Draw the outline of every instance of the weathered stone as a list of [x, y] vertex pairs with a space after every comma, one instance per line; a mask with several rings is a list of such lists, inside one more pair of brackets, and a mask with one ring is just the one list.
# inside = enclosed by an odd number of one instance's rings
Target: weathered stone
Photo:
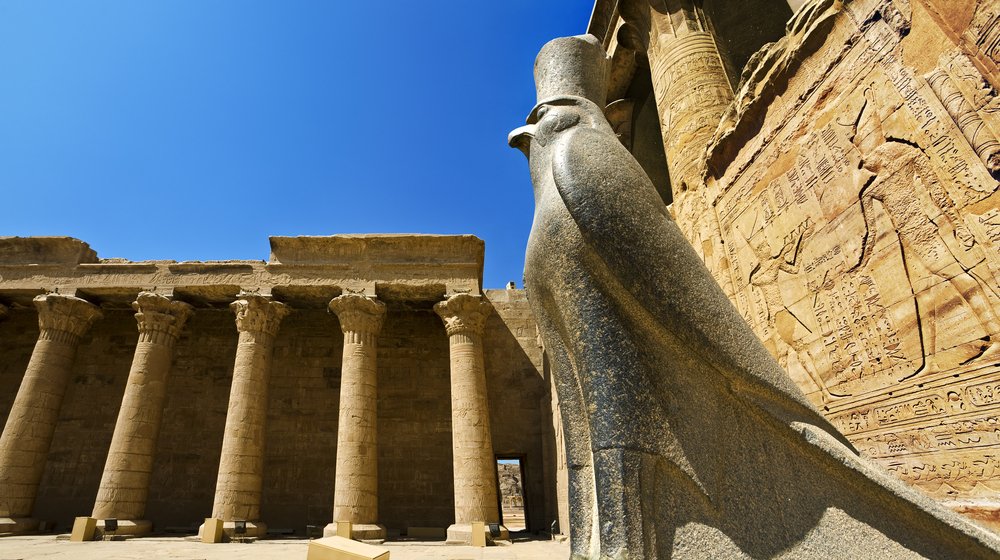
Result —
[[[798, 12], [787, 23], [785, 35], [750, 58], [743, 71], [733, 103], [722, 118], [707, 153], [707, 176], [697, 198], [675, 192], [671, 214], [726, 294], [800, 388], [863, 453], [944, 504], [996, 530], [1000, 527], [1000, 501], [996, 497], [1000, 440], [990, 435], [1000, 403], [997, 397], [996, 328], [1000, 305], [1000, 201], [997, 197], [998, 74], [997, 23], [1000, 10], [989, 0], [858, 0], [848, 1], [789, 2]], [[598, 0], [590, 26], [612, 56], [611, 76], [633, 71], [632, 85], [608, 87], [621, 95], [646, 79], [644, 67], [620, 61], [621, 47], [647, 49], [612, 8], [633, 22], [636, 3]], [[754, 35], [761, 0], [724, 14], [709, 0], [701, 4], [728, 71], [733, 35]], [[675, 17], [684, 12], [683, 1], [659, 7]], [[735, 30], [724, 18], [743, 20], [745, 29]], [[674, 125], [670, 114], [660, 114], [665, 127]]]
[[[412, 527], [447, 527], [455, 521], [449, 337], [432, 304], [452, 292], [484, 293], [496, 310], [485, 319], [481, 341], [489, 404], [490, 430], [496, 453], [524, 458], [529, 531], [546, 530], [561, 511], [555, 489], [559, 436], [552, 433], [551, 405], [536, 328], [523, 290], [482, 290], [481, 241], [442, 237], [425, 246], [423, 236], [394, 236], [384, 244], [364, 235], [367, 240], [346, 242], [364, 248], [355, 261], [347, 251], [326, 265], [304, 258], [296, 264], [265, 264], [261, 261], [221, 261], [208, 263], [130, 262], [117, 259], [90, 264], [37, 266], [0, 264], [0, 301], [10, 308], [0, 327], [0, 421], [7, 419], [38, 333], [37, 316], [25, 303], [51, 285], [101, 303], [105, 316], [84, 338], [69, 376], [68, 387], [38, 493], [34, 517], [68, 527], [76, 514], [93, 510], [131, 367], [137, 354], [136, 319], [130, 305], [148, 287], [196, 307], [174, 347], [143, 517], [159, 529], [187, 528], [214, 500], [239, 339], [228, 304], [243, 290], [264, 295], [295, 308], [295, 313], [283, 319], [274, 339], [267, 403], [267, 421], [257, 438], [263, 446], [261, 516], [270, 525], [303, 534], [307, 525], [323, 526], [331, 521], [338, 452], [336, 447], [343, 376], [343, 337], [330, 336], [339, 323], [326, 309], [331, 299], [357, 290], [386, 303], [385, 320], [377, 339], [378, 518], [390, 533]], [[310, 239], [321, 253], [324, 243], [340, 247], [338, 239]], [[369, 247], [385, 247], [390, 260], [382, 263]]]
[[[336, 235], [319, 237], [273, 237], [271, 261], [254, 260], [197, 262], [100, 260], [95, 258], [49, 258], [43, 250], [22, 252], [21, 246], [35, 247], [37, 238], [7, 238], [25, 256], [0, 259], [0, 297], [6, 303], [30, 305], [31, 298], [45, 291], [38, 283], [43, 280], [63, 293], [95, 294], [105, 303], [128, 306], [138, 292], [154, 285], [159, 293], [173, 293], [174, 298], [201, 306], [223, 307], [235, 299], [242, 288], [254, 289], [264, 296], [283, 292], [304, 297], [309, 305], [324, 308], [331, 298], [345, 291], [361, 291], [370, 296], [378, 295], [384, 300], [415, 300], [436, 301], [452, 293], [480, 293], [484, 251], [483, 241], [474, 236], [434, 235]], [[70, 238], [55, 238], [77, 246], [87, 246], [82, 241]], [[44, 273], [39, 277], [39, 269], [28, 264], [46, 264]], [[45, 248], [50, 238], [41, 238]]]
[[80, 339], [101, 314], [91, 303], [75, 297], [50, 294], [35, 297], [34, 303], [37, 310], [40, 333], [0, 438], [0, 533], [33, 530], [38, 524], [31, 517], [39, 484], [41, 480], [76, 352]]
[[[572, 92], [544, 102], [532, 110], [528, 126], [512, 133], [511, 143], [529, 155], [537, 207], [526, 259], [525, 281], [546, 348], [552, 358], [568, 440], [573, 553], [581, 557], [717, 558], [758, 557], [828, 558], [869, 556], [994, 558], [1000, 551], [1000, 540], [932, 502], [860, 457], [848, 441], [815, 409], [750, 330], [669, 215], [640, 166], [621, 145], [597, 104]], [[594, 52], [592, 38], [577, 39], [579, 52], [590, 52], [589, 65], [606, 65], [604, 52]], [[538, 57], [562, 56], [566, 39], [556, 48], [544, 47]], [[568, 65], [588, 58], [567, 57]]]
[[306, 560], [388, 560], [390, 556], [389, 550], [384, 548], [354, 541], [341, 536], [330, 536], [310, 541]]
[[331, 300], [328, 309], [338, 317], [344, 338], [337, 444], [337, 463], [334, 495], [333, 520], [323, 531], [326, 536], [338, 535], [338, 523], [348, 522], [348, 537], [360, 540], [385, 540], [386, 528], [378, 523], [377, 361], [377, 342], [386, 310], [385, 304], [372, 298], [357, 294], [346, 294]]
[[[494, 454], [491, 436], [482, 342], [482, 334], [487, 318], [492, 311], [490, 304], [480, 297], [467, 294], [457, 294], [435, 305], [434, 309], [444, 322], [450, 344], [452, 419], [452, 446], [454, 473], [455, 521], [448, 529], [448, 541], [470, 543], [472, 536], [470, 524], [474, 522], [498, 523], [499, 517]], [[507, 538], [504, 529], [502, 538]]]
[[117, 534], [146, 534], [152, 529], [152, 523], [144, 519], [150, 479], [153, 470], [155, 454], [174, 346], [186, 321], [192, 312], [191, 306], [151, 292], [141, 292], [133, 304], [139, 332], [139, 337], [93, 511], [92, 516], [98, 520], [98, 534], [103, 534], [104, 520], [111, 518], [118, 520]]
[[266, 534], [266, 525], [259, 519], [264, 472], [264, 435], [266, 427], [269, 382], [274, 341], [281, 321], [291, 311], [283, 304], [260, 295], [244, 294], [230, 306], [235, 313], [239, 340], [237, 348], [214, 502], [212, 518], [223, 519], [226, 534], [231, 538], [235, 535], [235, 521], [247, 521], [246, 537], [258, 537]]
[[0, 263], [7, 265], [42, 264], [51, 265], [74, 265], [84, 263], [97, 263], [98, 259], [95, 251], [86, 243], [72, 237], [0, 237]]

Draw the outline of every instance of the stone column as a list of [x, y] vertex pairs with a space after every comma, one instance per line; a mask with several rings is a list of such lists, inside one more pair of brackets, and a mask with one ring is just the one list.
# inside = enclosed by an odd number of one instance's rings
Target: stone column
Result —
[[[495, 458], [492, 446], [483, 354], [482, 335], [486, 319], [492, 310], [491, 306], [479, 296], [457, 294], [435, 305], [434, 309], [443, 320], [449, 337], [450, 353], [455, 513], [455, 524], [448, 528], [448, 541], [471, 543], [471, 522], [497, 523], [499, 519]], [[509, 538], [505, 528], [500, 538]]]
[[116, 534], [141, 535], [151, 531], [151, 522], [143, 520], [166, 393], [167, 378], [170, 371], [174, 348], [184, 324], [192, 312], [190, 305], [153, 293], [141, 291], [133, 305], [138, 326], [139, 337], [92, 515], [98, 522], [98, 534], [103, 534], [104, 520], [111, 518], [119, 520]]
[[333, 522], [325, 528], [324, 535], [336, 535], [336, 522], [347, 521], [352, 523], [351, 538], [361, 540], [384, 540], [386, 535], [385, 527], [378, 524], [377, 439], [376, 435], [377, 413], [377, 339], [385, 313], [385, 305], [372, 298], [357, 294], [346, 294], [331, 300], [329, 310], [337, 315], [344, 335], [339, 412], [333, 517]]
[[692, 0], [628, 0], [619, 4], [624, 18], [635, 30], [648, 57], [654, 95], [659, 116], [673, 199], [671, 210], [681, 230], [727, 293], [734, 293], [730, 284], [719, 222], [705, 183], [707, 147], [734, 97], [730, 80], [711, 25], [699, 2]]
[[37, 528], [38, 521], [30, 518], [64, 395], [80, 339], [102, 313], [92, 304], [76, 297], [50, 294], [38, 296], [33, 300], [39, 314], [40, 333], [0, 439], [0, 533], [29, 531]]
[[247, 537], [263, 537], [267, 527], [260, 519], [268, 380], [271, 367], [273, 344], [280, 322], [290, 312], [287, 306], [263, 296], [246, 294], [230, 305], [236, 314], [236, 323], [239, 335], [215, 496], [212, 517], [223, 520], [225, 533], [232, 538], [235, 520], [247, 520]]
[[681, 0], [670, 10], [657, 6], [649, 10], [650, 37], [647, 52], [650, 63], [654, 93], [661, 119], [662, 132], [668, 165], [675, 198], [681, 193], [701, 188], [705, 168], [705, 150], [733, 98], [732, 88], [714, 37], [710, 31], [705, 16], [692, 0]]

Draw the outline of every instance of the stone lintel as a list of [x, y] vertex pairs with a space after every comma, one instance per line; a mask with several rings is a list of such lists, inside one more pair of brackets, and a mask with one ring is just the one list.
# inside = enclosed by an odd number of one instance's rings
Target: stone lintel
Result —
[[240, 285], [224, 283], [216, 284], [179, 285], [172, 288], [175, 298], [200, 306], [219, 307], [228, 305], [241, 295], [242, 291]]
[[255, 268], [255, 265], [259, 265], [262, 261], [244, 261], [235, 260], [231, 261], [187, 261], [179, 263], [167, 265], [169, 272], [176, 274], [252, 274]]
[[94, 274], [130, 274], [155, 273], [158, 269], [158, 263], [150, 261], [128, 262], [109, 262], [103, 261], [96, 263], [83, 263], [79, 264], [79, 270], [85, 273]]
[[330, 300], [340, 295], [344, 290], [338, 285], [325, 284], [321, 285], [276, 285], [271, 288], [273, 298], [289, 305], [294, 308], [304, 309], [308, 308], [321, 309], [329, 305]]
[[484, 241], [472, 235], [375, 234], [371, 235], [340, 235], [328, 236], [270, 237], [271, 249], [270, 264], [300, 265], [309, 264], [322, 264], [326, 265], [345, 264], [355, 265], [362, 262], [402, 264], [409, 263], [420, 264], [427, 267], [456, 263], [478, 265], [481, 271], [484, 255]]
[[5, 265], [24, 265], [28, 264], [59, 265], [89, 263], [99, 262], [96, 252], [85, 242], [71, 237], [58, 237], [40, 236], [38, 237], [0, 237], [0, 261]]

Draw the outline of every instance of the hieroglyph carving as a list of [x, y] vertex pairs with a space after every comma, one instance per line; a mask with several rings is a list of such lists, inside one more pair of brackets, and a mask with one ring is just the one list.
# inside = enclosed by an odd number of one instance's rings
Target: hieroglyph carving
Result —
[[[969, 58], [957, 49], [945, 52], [907, 43], [913, 15], [907, 2], [888, 0], [839, 4], [819, 0], [810, 2], [789, 26], [789, 37], [755, 59], [761, 68], [748, 68], [738, 99], [716, 136], [708, 182], [723, 237], [728, 268], [716, 277], [733, 285], [736, 306], [788, 372], [843, 433], [887, 467], [941, 499], [959, 500], [985, 496], [968, 481], [982, 473], [984, 482], [994, 478], [990, 469], [960, 471], [940, 468], [969, 458], [958, 441], [920, 447], [893, 445], [915, 434], [932, 443], [938, 433], [1000, 411], [1000, 403], [966, 392], [968, 386], [988, 386], [1000, 379], [1000, 197], [996, 178], [998, 158], [996, 94]], [[927, 482], [928, 467], [902, 469], [918, 453], [921, 465], [936, 466], [934, 482]], [[914, 70], [913, 56], [926, 56], [925, 70]], [[780, 76], [780, 98], [766, 77]], [[985, 437], [979, 445], [993, 448], [999, 444]]]

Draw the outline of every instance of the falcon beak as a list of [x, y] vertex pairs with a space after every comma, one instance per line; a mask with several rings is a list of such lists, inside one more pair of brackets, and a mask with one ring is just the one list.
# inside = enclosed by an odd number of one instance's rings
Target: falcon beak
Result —
[[531, 141], [534, 137], [536, 125], [530, 124], [516, 128], [508, 134], [508, 142], [509, 146], [519, 149], [526, 157], [530, 157], [529, 153]]

